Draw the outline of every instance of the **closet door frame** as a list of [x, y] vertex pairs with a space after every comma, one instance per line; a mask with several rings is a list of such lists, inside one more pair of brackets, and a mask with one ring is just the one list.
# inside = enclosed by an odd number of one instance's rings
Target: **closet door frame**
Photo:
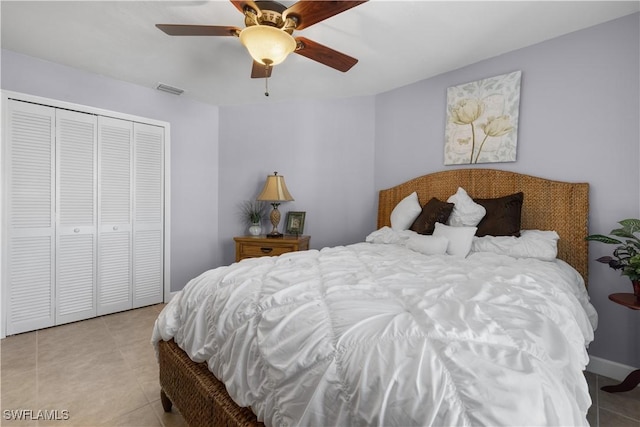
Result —
[[[164, 128], [164, 160], [163, 164], [164, 174], [163, 239], [164, 243], [163, 250], [163, 300], [166, 304], [171, 298], [170, 265], [171, 234], [170, 229], [171, 220], [170, 167], [171, 161], [170, 126], [168, 122], [156, 120], [134, 115], [107, 110], [18, 92], [2, 90], [0, 99], [2, 114], [2, 142], [0, 152], [0, 175], [2, 182], [6, 182], [5, 160], [6, 156], [6, 141], [8, 141], [8, 132], [6, 123], [8, 123], [7, 108], [10, 99], [57, 108], [65, 109], [119, 119], [148, 124]], [[7, 201], [8, 195], [4, 183], [0, 188], [0, 243], [0, 276], [2, 283], [0, 287], [0, 338], [6, 337], [7, 323], [6, 314], [8, 308], [7, 304], [8, 287], [6, 278], [7, 252], [7, 227], [6, 223], [7, 213]]]

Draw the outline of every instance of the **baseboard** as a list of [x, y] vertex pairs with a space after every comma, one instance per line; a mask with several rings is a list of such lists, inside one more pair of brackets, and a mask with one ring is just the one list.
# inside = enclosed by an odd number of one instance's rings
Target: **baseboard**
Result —
[[624, 380], [629, 373], [637, 369], [633, 367], [616, 362], [594, 356], [590, 356], [590, 361], [586, 368], [587, 371], [603, 376], [608, 377], [620, 381]]
[[173, 291], [166, 295], [166, 297], [164, 303], [167, 303], [173, 299], [173, 297], [180, 291]]

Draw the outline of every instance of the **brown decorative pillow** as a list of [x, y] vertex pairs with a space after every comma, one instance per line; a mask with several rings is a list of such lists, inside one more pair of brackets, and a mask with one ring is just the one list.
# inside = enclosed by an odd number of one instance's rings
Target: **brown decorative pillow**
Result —
[[521, 216], [521, 212], [523, 201], [523, 193], [519, 192], [514, 194], [498, 198], [488, 199], [472, 199], [477, 203], [486, 208], [486, 215], [477, 226], [476, 236], [482, 237], [487, 235], [494, 236], [520, 236]]
[[422, 211], [410, 227], [411, 230], [424, 235], [429, 235], [433, 234], [436, 222], [444, 223], [445, 225], [453, 209], [454, 204], [440, 201], [440, 200], [434, 197], [424, 205]]

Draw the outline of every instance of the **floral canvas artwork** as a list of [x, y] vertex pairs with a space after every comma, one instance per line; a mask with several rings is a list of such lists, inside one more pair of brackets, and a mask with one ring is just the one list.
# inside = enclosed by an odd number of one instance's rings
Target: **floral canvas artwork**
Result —
[[506, 162], [516, 161], [517, 134], [520, 92], [521, 70], [511, 73], [447, 88], [447, 120], [445, 134], [444, 165]]

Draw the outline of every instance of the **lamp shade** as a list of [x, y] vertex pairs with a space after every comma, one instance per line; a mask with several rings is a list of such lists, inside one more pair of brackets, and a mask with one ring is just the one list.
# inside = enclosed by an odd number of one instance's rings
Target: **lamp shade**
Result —
[[295, 50], [296, 46], [296, 41], [289, 33], [277, 28], [265, 25], [253, 25], [242, 30], [239, 36], [241, 42], [247, 49], [254, 60], [264, 65], [276, 65], [284, 61], [289, 54]]
[[275, 171], [273, 175], [268, 175], [263, 189], [257, 198], [257, 200], [262, 201], [275, 202], [290, 201], [294, 200], [287, 188], [285, 183], [284, 176], [278, 175]]

